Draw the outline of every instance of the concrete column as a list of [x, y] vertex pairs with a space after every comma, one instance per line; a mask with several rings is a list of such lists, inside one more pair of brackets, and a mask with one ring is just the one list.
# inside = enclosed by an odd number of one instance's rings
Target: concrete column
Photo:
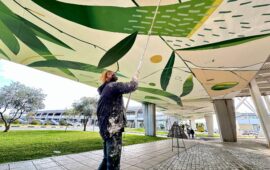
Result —
[[205, 114], [204, 116], [206, 123], [207, 130], [208, 132], [208, 136], [211, 137], [213, 136], [214, 132], [213, 116], [213, 115], [214, 114]]
[[254, 104], [256, 108], [257, 114], [260, 120], [261, 126], [262, 130], [263, 129], [267, 142], [268, 146], [270, 146], [270, 119], [268, 115], [268, 112], [261, 96], [261, 94], [257, 85], [256, 81], [254, 79], [250, 82], [249, 87], [250, 91]]
[[135, 111], [135, 117], [134, 121], [135, 125], [135, 128], [138, 128], [138, 115], [139, 109]]
[[265, 138], [265, 136], [263, 128], [260, 126], [260, 128], [258, 136], [260, 138]]
[[270, 116], [270, 100], [269, 96], [264, 96], [264, 98], [266, 105], [268, 109], [268, 116]]
[[196, 130], [196, 127], [195, 118], [192, 118], [188, 121], [190, 121], [190, 127], [194, 130]]
[[215, 110], [216, 112], [220, 132], [222, 141], [225, 142], [235, 142], [237, 141], [236, 130], [236, 123], [235, 112], [234, 103], [232, 99], [218, 99], [213, 101]]
[[155, 104], [147, 103], [143, 103], [144, 122], [145, 134], [147, 136], [156, 136], [156, 108]]
[[47, 113], [45, 119], [45, 121], [47, 121], [49, 116], [48, 117], [49, 113]]

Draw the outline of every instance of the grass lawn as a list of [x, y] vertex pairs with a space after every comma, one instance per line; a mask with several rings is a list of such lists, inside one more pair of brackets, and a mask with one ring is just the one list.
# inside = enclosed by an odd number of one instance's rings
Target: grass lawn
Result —
[[[125, 128], [126, 133], [127, 132], [138, 133], [143, 133], [144, 134], [145, 133], [145, 129], [143, 128]], [[166, 135], [169, 133], [165, 131], [157, 131], [156, 134], [159, 135]]]
[[[125, 131], [128, 132], [136, 133], [140, 133], [144, 134], [145, 132], [144, 128], [125, 128]], [[208, 134], [206, 133], [196, 131], [195, 134], [196, 137], [208, 137]], [[163, 131], [157, 131], [157, 135], [167, 135], [168, 133], [169, 132]], [[213, 137], [216, 138], [220, 138], [220, 135], [216, 133], [214, 133]]]
[[141, 133], [145, 133], [145, 129], [143, 128], [125, 128], [125, 131], [128, 132], [134, 132]]
[[[208, 133], [196, 132], [195, 131], [195, 136], [198, 137], [208, 137]], [[220, 134], [214, 133], [213, 136], [213, 138], [220, 138]]]
[[[65, 132], [63, 131], [46, 131], [41, 130], [41, 131], [30, 130], [28, 131], [11, 131], [7, 133], [0, 132], [0, 163], [27, 160], [57, 155], [61, 155], [89, 151], [93, 150], [102, 149], [102, 140], [98, 132], [92, 132], [70, 131]], [[166, 139], [165, 138], [153, 137], [136, 135], [126, 134], [123, 139], [124, 145], [128, 145], [149, 142]], [[60, 151], [62, 154], [55, 154], [54, 151]]]

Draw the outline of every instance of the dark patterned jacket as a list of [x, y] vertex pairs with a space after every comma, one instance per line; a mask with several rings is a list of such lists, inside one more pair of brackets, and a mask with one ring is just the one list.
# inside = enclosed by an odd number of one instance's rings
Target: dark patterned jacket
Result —
[[129, 93], [136, 90], [138, 85], [137, 81], [132, 81], [128, 83], [116, 82], [107, 82], [100, 86], [98, 89], [100, 96], [98, 103], [97, 110], [97, 114], [99, 125], [100, 130], [100, 134], [105, 140], [111, 137], [111, 136], [116, 133], [124, 130], [125, 121], [124, 123], [124, 104], [122, 95], [126, 93]]

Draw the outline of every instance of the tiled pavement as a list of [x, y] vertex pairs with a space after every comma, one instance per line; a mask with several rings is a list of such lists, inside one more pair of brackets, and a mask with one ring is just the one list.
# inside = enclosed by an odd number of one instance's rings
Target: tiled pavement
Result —
[[[171, 146], [171, 140], [166, 140], [150, 143], [133, 145], [124, 147], [123, 154], [122, 152], [121, 168], [129, 170], [156, 169], [171, 169], [175, 170], [182, 169], [188, 170], [197, 169], [206, 169], [208, 170], [225, 169], [229, 170], [234, 169], [270, 169], [270, 150], [265, 148], [264, 146], [259, 143], [253, 142], [248, 143], [248, 141], [240, 142], [236, 144], [224, 144], [217, 141], [211, 142], [212, 141], [205, 142], [188, 140], [185, 142], [188, 149], [186, 152], [181, 147], [179, 157], [178, 157], [176, 148], [172, 153]], [[0, 170], [37, 170], [41, 169], [52, 170], [89, 170], [96, 169], [102, 159], [103, 154], [101, 150], [96, 151], [61, 156], [52, 157], [41, 159], [12, 163], [0, 164]]]
[[[51, 157], [47, 158], [34, 160], [30, 161], [25, 161], [13, 163], [0, 164], [0, 170], [45, 170], [91, 170], [97, 169], [99, 164], [102, 160], [103, 154], [102, 149], [97, 151], [87, 152], [62, 156]], [[175, 148], [173, 153], [172, 151], [171, 144], [171, 140], [165, 140], [161, 141], [149, 143], [133, 145], [131, 146], [127, 146], [123, 148], [121, 164], [121, 168], [131, 170], [139, 170], [152, 167], [157, 164], [163, 161], [168, 159], [173, 156], [178, 152]], [[187, 147], [190, 147], [196, 144], [195, 140], [186, 142]], [[184, 150], [181, 147], [180, 151]]]
[[226, 149], [210, 145], [203, 144], [199, 144], [187, 150], [187, 153], [183, 152], [178, 156], [176, 155], [171, 158], [150, 169], [161, 170], [167, 169], [176, 170], [215, 170], [219, 169], [234, 170], [241, 170], [270, 169], [270, 161], [266, 159], [264, 155], [259, 154], [240, 151], [236, 149]]

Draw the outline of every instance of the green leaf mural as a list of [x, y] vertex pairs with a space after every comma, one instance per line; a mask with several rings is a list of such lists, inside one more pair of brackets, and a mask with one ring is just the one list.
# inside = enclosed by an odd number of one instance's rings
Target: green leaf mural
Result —
[[163, 100], [159, 98], [154, 96], [145, 96], [144, 99], [148, 100], [146, 99], [153, 100]]
[[165, 92], [166, 90], [170, 80], [174, 64], [175, 60], [175, 55], [174, 51], [173, 51], [169, 59], [169, 60], [166, 65], [161, 75], [160, 82], [161, 87]]
[[219, 83], [213, 86], [212, 87], [211, 89], [216, 91], [229, 89], [234, 87], [240, 83], [238, 82], [221, 82], [223, 83]]
[[8, 60], [11, 60], [6, 53], [4, 53], [0, 48], [0, 54], [4, 55]]
[[4, 14], [0, 16], [0, 18], [3, 22], [16, 36], [17, 37], [30, 48], [37, 53], [43, 57], [47, 59], [55, 59], [55, 58], [43, 43], [38, 39], [34, 33], [25, 23], [21, 22], [15, 18]]
[[[15, 14], [10, 10], [1, 2], [0, 3], [0, 34], [1, 39], [14, 54], [18, 53], [20, 48], [19, 44], [15, 36], [19, 39], [30, 48], [44, 58], [49, 60], [53, 59], [57, 59], [55, 57], [42, 42], [36, 37], [39, 36], [49, 41], [65, 47], [66, 48], [70, 48], [62, 42], [48, 33], [39, 28], [26, 20]], [[74, 74], [70, 71], [65, 69], [61, 69], [63, 72], [70, 76], [75, 77]]]
[[159, 89], [150, 88], [142, 87], [138, 87], [138, 90], [141, 91], [153, 94], [158, 95], [169, 98], [175, 101], [178, 105], [182, 106], [182, 103], [181, 98], [176, 95], [170, 93]]
[[151, 86], [156, 86], [156, 84], [151, 82], [151, 83], [148, 84]]
[[[150, 29], [152, 20], [156, 6], [128, 7], [99, 6], [91, 6], [74, 4], [53, 0], [31, 0], [40, 6], [53, 13], [70, 21], [95, 29], [113, 32], [118, 32], [130, 34], [137, 31], [141, 34], [146, 35]], [[202, 24], [204, 17], [205, 16], [209, 15], [218, 7], [221, 2], [220, 0], [204, 0], [203, 3], [199, 0], [193, 0], [185, 2], [168, 5], [163, 5], [159, 7], [159, 12], [156, 18], [155, 25], [152, 30], [152, 35], [160, 35], [182, 37], [186, 37]]]
[[[93, 65], [83, 63], [71, 61], [61, 60], [53, 59], [55, 60], [51, 60], [39, 61], [29, 64], [28, 66], [33, 67], [50, 67], [55, 68], [70, 69], [86, 71], [96, 73], [101, 73], [106, 70], [105, 69], [99, 68]], [[119, 73], [116, 74], [121, 77], [126, 77]]]
[[[67, 45], [60, 40], [50, 34], [42, 29], [38, 27], [30, 22], [19, 16], [15, 14], [10, 10], [1, 2], [0, 3], [0, 21], [7, 29], [7, 25], [6, 24], [10, 22], [7, 20], [11, 19], [10, 23], [15, 22], [17, 22], [17, 25], [23, 25], [28, 27], [34, 35], [56, 44], [62, 46], [66, 48], [73, 49]], [[10, 30], [6, 30], [10, 33], [15, 37], [13, 34], [19, 33], [23, 34], [25, 33], [20, 30], [20, 27], [12, 29], [16, 32], [13, 32], [9, 27], [8, 29]], [[1, 35], [3, 34], [5, 30], [3, 28], [2, 30], [2, 25], [0, 24], [1, 25], [0, 34]], [[16, 45], [19, 46], [19, 45], [20, 44]]]
[[119, 60], [130, 50], [134, 43], [136, 39], [138, 32], [134, 32], [134, 33], [128, 36], [122, 40], [105, 53], [104, 55], [99, 62], [98, 67], [100, 68], [104, 68], [109, 66], [115, 63]]
[[66, 48], [73, 50], [72, 48], [60, 40], [56, 38], [50, 34], [49, 34], [45, 31], [28, 21], [26, 20], [24, 20], [24, 23], [33, 31], [36, 36], [46, 40], [53, 43], [63, 47]]
[[11, 31], [5, 26], [7, 25], [3, 25], [5, 24], [0, 20], [0, 38], [3, 42], [14, 54], [18, 54], [18, 53], [20, 49], [20, 47], [18, 41]]
[[47, 60], [43, 61], [38, 61], [30, 64], [27, 66], [34, 67], [46, 67], [61, 68], [76, 69], [74, 70], [90, 71], [96, 73], [101, 73], [106, 69], [100, 69], [95, 66], [88, 64], [78, 62], [62, 60]]
[[251, 37], [238, 38], [224, 41], [210, 44], [195, 47], [179, 49], [180, 50], [187, 50], [185, 51], [194, 50], [206, 50], [222, 48], [233, 46], [234, 46], [246, 43], [252, 41], [256, 40], [270, 36], [270, 34], [262, 34], [264, 35], [249, 36]]
[[191, 74], [185, 81], [183, 85], [183, 90], [181, 95], [179, 96], [182, 97], [188, 95], [193, 89], [194, 85], [193, 80], [193, 75]]

